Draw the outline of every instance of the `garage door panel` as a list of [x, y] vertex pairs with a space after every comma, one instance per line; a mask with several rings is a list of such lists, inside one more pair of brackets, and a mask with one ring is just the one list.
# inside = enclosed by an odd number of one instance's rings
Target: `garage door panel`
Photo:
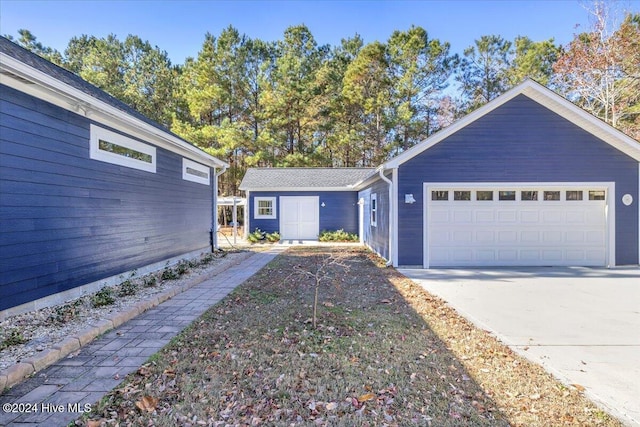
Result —
[[495, 234], [493, 231], [489, 231], [483, 230], [485, 231], [477, 231], [476, 234], [476, 243], [477, 241], [480, 245], [481, 244], [491, 243], [495, 241]]
[[[428, 200], [426, 217], [428, 263], [432, 266], [533, 266], [558, 265], [587, 265], [602, 266], [606, 264], [607, 240], [606, 201], [570, 200], [577, 190], [588, 195], [585, 187], [578, 188], [569, 186], [561, 189], [556, 185], [548, 190], [556, 200], [519, 200], [523, 193], [531, 193], [515, 185], [507, 187], [482, 188], [482, 192], [492, 190], [496, 198], [499, 191], [516, 191], [516, 200], [476, 200], [476, 190], [455, 187], [443, 188], [437, 187], [437, 191], [469, 191], [472, 195], [471, 200]], [[540, 188], [538, 192], [541, 198], [547, 189]]]
[[566, 213], [566, 219], [567, 223], [580, 224], [584, 224], [585, 222], [585, 212], [571, 211]]
[[476, 222], [480, 223], [481, 222], [491, 222], [491, 223], [495, 221], [495, 212], [492, 210], [477, 210], [475, 213]]
[[565, 216], [564, 212], [556, 210], [546, 210], [542, 212], [543, 223], [550, 224], [562, 224], [565, 220]]
[[471, 211], [461, 211], [457, 210], [453, 212], [453, 222], [457, 224], [471, 224], [473, 221], [473, 216]]
[[528, 223], [538, 223], [540, 220], [540, 214], [538, 211], [524, 210], [520, 212], [520, 218], [521, 222]]
[[508, 210], [510, 211], [500, 211], [499, 209], [498, 214], [498, 221], [502, 223], [507, 223], [511, 222], [515, 223], [517, 220], [517, 211], [513, 210], [514, 211]]
[[560, 243], [562, 242], [562, 231], [558, 230], [548, 230], [546, 231], [542, 231], [543, 239], [543, 243], [547, 244]]
[[433, 224], [437, 224], [440, 223], [444, 224], [449, 223], [449, 212], [444, 210], [434, 210], [431, 214], [431, 220]]

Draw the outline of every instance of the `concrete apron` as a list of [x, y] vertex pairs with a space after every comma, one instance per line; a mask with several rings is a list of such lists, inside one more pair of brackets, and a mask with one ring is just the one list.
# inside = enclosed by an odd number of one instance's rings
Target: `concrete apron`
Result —
[[541, 268], [439, 269], [399, 269], [402, 273], [416, 282], [429, 292], [445, 300], [462, 315], [479, 327], [489, 331], [519, 354], [540, 365], [566, 384], [578, 384], [586, 388], [584, 394], [627, 425], [640, 427], [640, 315], [640, 268], [601, 269], [577, 267], [547, 267]]

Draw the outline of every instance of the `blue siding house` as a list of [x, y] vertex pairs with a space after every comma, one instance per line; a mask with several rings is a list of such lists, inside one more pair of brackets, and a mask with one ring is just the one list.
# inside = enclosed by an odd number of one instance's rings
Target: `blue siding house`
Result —
[[283, 240], [315, 240], [322, 230], [334, 231], [340, 229], [353, 233], [359, 233], [358, 204], [358, 194], [354, 184], [361, 181], [373, 172], [373, 168], [251, 168], [246, 173], [239, 188], [247, 193], [247, 206], [245, 224], [245, 233], [259, 229], [265, 232], [279, 232]]
[[[353, 180], [350, 187], [357, 191], [359, 232], [362, 242], [394, 265], [430, 267], [443, 266], [599, 266], [638, 265], [640, 258], [640, 143], [601, 121], [545, 87], [531, 80], [527, 80], [469, 115], [387, 162], [359, 181]], [[270, 188], [272, 198], [279, 194], [279, 188]]]
[[212, 250], [217, 190], [217, 175], [224, 171], [226, 164], [202, 151], [75, 75], [25, 50], [4, 38], [0, 39], [0, 317], [58, 303], [97, 289], [105, 283], [115, 283], [117, 276], [135, 269], [140, 272], [163, 266], [166, 261]]

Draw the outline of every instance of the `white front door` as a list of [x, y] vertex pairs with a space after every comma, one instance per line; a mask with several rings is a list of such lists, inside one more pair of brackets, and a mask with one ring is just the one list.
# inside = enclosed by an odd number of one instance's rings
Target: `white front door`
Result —
[[317, 239], [319, 234], [319, 196], [280, 196], [280, 232], [282, 240], [306, 240]]
[[441, 186], [435, 184], [425, 185], [426, 209], [426, 223], [425, 264], [430, 267], [447, 266], [606, 266], [608, 261], [607, 188], [601, 186], [585, 184], [575, 185], [568, 184], [560, 186], [556, 184], [507, 185]]

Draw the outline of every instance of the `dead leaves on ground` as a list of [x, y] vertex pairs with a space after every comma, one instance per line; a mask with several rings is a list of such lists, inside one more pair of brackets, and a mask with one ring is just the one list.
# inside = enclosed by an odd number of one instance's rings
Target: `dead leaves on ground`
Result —
[[[366, 260], [371, 254], [355, 249], [349, 282], [341, 283], [340, 289], [321, 289], [318, 330], [311, 331], [305, 321], [309, 315], [309, 288], [286, 278], [292, 266], [304, 262], [303, 255], [281, 257], [212, 309], [182, 334], [152, 362], [144, 365], [102, 403], [93, 416], [105, 425], [210, 425], [214, 426], [237, 425], [401, 425], [450, 426], [599, 425], [596, 411], [582, 405], [580, 386], [562, 387], [541, 369], [536, 369], [486, 333], [473, 327], [439, 299], [428, 294], [392, 269], [378, 268]], [[612, 426], [617, 424], [604, 416], [601, 425]]]

